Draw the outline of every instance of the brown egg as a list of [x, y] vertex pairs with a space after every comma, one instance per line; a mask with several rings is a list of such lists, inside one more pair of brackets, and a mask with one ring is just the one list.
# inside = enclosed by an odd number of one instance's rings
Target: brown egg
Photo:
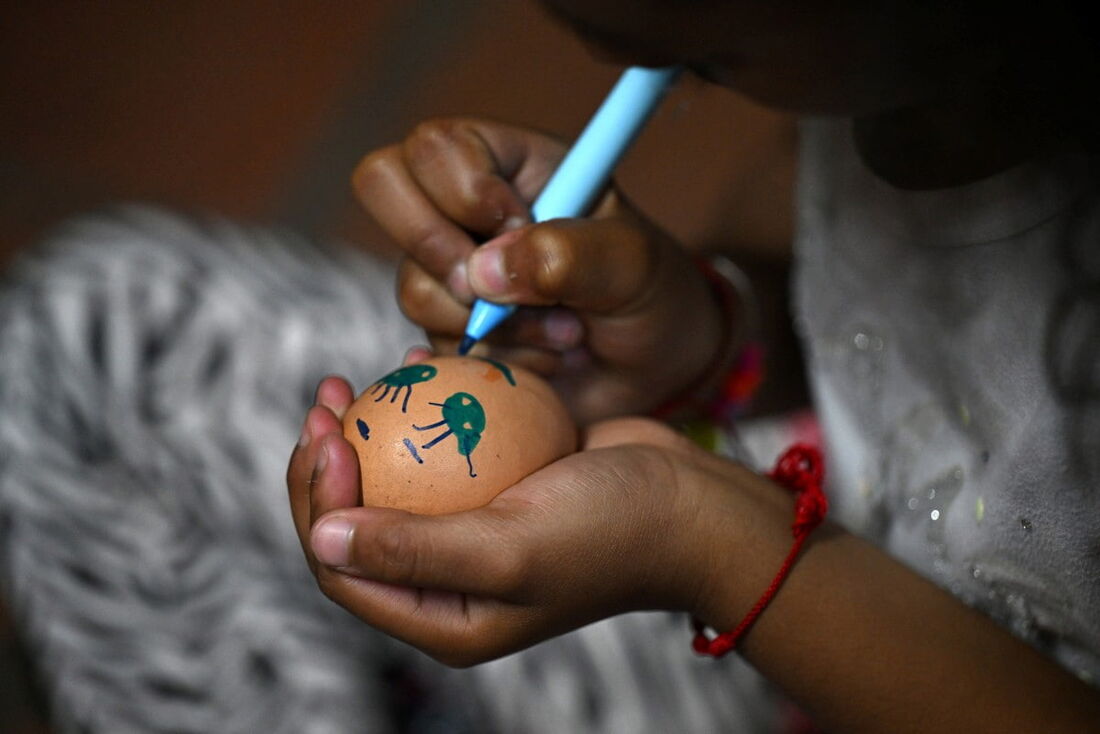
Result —
[[358, 452], [362, 479], [362, 498], [365, 505], [393, 507], [423, 514], [442, 514], [483, 506], [508, 487], [543, 466], [575, 450], [577, 434], [565, 408], [546, 382], [527, 370], [488, 359], [447, 356], [396, 369], [366, 389], [350, 407], [344, 419], [344, 434]]

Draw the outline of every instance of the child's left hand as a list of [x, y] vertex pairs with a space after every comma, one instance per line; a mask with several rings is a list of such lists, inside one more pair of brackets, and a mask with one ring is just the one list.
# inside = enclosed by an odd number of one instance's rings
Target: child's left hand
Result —
[[[727, 585], [732, 563], [713, 556], [730, 552], [729, 543], [751, 539], [759, 545], [753, 555], [772, 553], [777, 566], [789, 537], [790, 498], [745, 468], [705, 452], [661, 424], [645, 419], [619, 419], [588, 427], [581, 450], [538, 471], [508, 489], [483, 508], [444, 516], [420, 516], [397, 510], [359, 506], [359, 465], [353, 447], [343, 438], [340, 418], [352, 401], [352, 388], [342, 379], [328, 378], [318, 387], [318, 401], [306, 418], [307, 444], [296, 448], [288, 470], [288, 487], [297, 532], [320, 587], [331, 598], [363, 620], [450, 665], [466, 666], [501, 656], [605, 617], [636, 609], [685, 610], [707, 620], [719, 615], [718, 583], [707, 569], [721, 568]], [[741, 578], [752, 590], [767, 582], [750, 578]]]

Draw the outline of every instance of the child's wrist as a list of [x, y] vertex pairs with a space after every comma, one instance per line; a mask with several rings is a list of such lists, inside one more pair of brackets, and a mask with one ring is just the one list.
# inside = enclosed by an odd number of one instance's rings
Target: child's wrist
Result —
[[725, 424], [745, 410], [761, 379], [763, 366], [763, 351], [758, 338], [758, 312], [755, 296], [747, 276], [728, 258], [718, 256], [710, 258], [696, 257], [696, 264], [711, 290], [721, 321], [722, 336], [711, 360], [698, 377], [651, 412], [651, 416], [664, 420], [683, 422], [703, 420]]
[[733, 629], [756, 600], [789, 549], [789, 529], [793, 504], [789, 496], [780, 491], [764, 476], [744, 467], [744, 476], [733, 481], [737, 489], [731, 491], [731, 483], [722, 484], [721, 496], [711, 508], [704, 537], [712, 558], [704, 570], [700, 593], [694, 608], [688, 610], [693, 618], [704, 622], [711, 628], [721, 630]]
[[[828, 501], [823, 492], [824, 468], [820, 450], [807, 444], [795, 444], [782, 454], [768, 477], [790, 494], [778, 505], [775, 490], [763, 494], [752, 493], [751, 486], [739, 493], [744, 499], [753, 494], [760, 500], [754, 508], [744, 508], [739, 518], [741, 550], [731, 549], [722, 554], [726, 559], [717, 572], [709, 571], [713, 592], [706, 596], [713, 600], [698, 613], [692, 623], [695, 634], [692, 645], [697, 653], [719, 657], [737, 648], [742, 639], [761, 617], [767, 617], [767, 610], [795, 567], [810, 536], [823, 522], [828, 510]], [[759, 589], [754, 603], [746, 601], [745, 592], [755, 586]], [[784, 504], [787, 517], [786, 530], [782, 518]], [[785, 539], [786, 553], [776, 542]], [[716, 634], [707, 631], [711, 629], [726, 630]], [[750, 550], [743, 547], [746, 541], [751, 544]]]

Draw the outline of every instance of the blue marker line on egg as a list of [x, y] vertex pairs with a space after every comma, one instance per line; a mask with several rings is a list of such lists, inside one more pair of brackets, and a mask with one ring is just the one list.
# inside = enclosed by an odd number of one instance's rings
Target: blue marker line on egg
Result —
[[404, 444], [413, 457], [418, 463], [422, 464], [424, 463], [421, 457], [419, 456], [415, 446], [408, 437], [403, 439]]
[[364, 440], [369, 440], [370, 436], [369, 437], [370, 430], [368, 425], [361, 419], [357, 419], [356, 422], [357, 427], [360, 434]]

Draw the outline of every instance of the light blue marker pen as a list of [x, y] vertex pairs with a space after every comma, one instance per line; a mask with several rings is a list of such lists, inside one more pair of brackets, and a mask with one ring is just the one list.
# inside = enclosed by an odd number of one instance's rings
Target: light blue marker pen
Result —
[[[533, 204], [532, 218], [535, 222], [585, 215], [604, 188], [613, 170], [678, 75], [679, 69], [675, 67], [656, 69], [632, 67], [625, 71], [565, 157]], [[463, 356], [484, 336], [515, 311], [517, 306], [497, 304], [478, 299], [474, 304], [458, 353]]]

